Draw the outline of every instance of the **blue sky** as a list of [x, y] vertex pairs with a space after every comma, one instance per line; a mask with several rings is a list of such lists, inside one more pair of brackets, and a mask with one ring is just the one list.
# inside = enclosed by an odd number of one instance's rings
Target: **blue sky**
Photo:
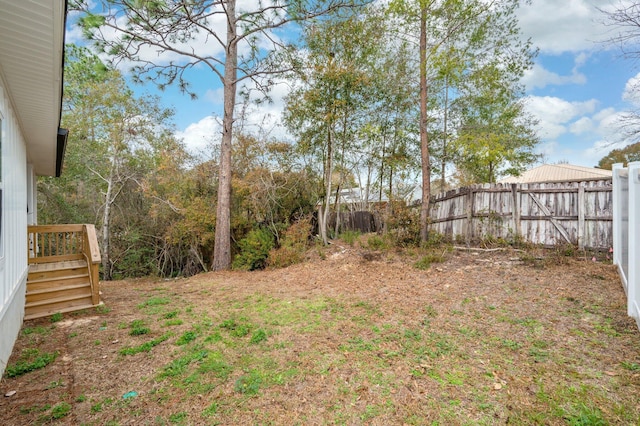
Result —
[[[531, 5], [524, 5], [518, 12], [523, 37], [531, 39], [540, 52], [533, 69], [528, 72], [523, 80], [526, 90], [526, 107], [528, 112], [539, 120], [538, 133], [540, 137], [539, 151], [547, 163], [566, 162], [573, 164], [592, 167], [613, 148], [618, 148], [635, 141], [621, 141], [617, 122], [623, 112], [639, 107], [640, 103], [634, 104], [630, 89], [640, 70], [634, 63], [621, 58], [619, 49], [599, 42], [611, 36], [611, 28], [602, 25], [604, 17], [596, 7], [605, 9], [617, 4], [619, 0], [533, 0]], [[206, 158], [220, 130], [219, 118], [222, 106], [222, 94], [217, 78], [210, 73], [203, 73], [206, 77], [192, 79], [193, 88], [201, 95], [194, 102], [173, 87], [167, 89], [162, 95], [164, 103], [176, 110], [175, 121], [178, 134], [190, 149]], [[272, 90], [273, 104], [252, 109], [248, 115], [247, 126], [261, 125], [273, 137], [283, 137], [287, 135], [279, 125], [284, 98], [289, 87], [281, 83]], [[79, 30], [71, 28], [67, 37], [69, 42], [79, 41]], [[147, 91], [156, 93], [150, 86]]]
[[563, 161], [582, 166], [593, 166], [612, 149], [620, 147], [630, 141], [622, 141], [619, 129], [620, 114], [635, 108], [629, 89], [639, 71], [636, 64], [621, 58], [619, 48], [600, 43], [614, 35], [611, 28], [601, 24], [605, 17], [596, 8], [605, 9], [617, 4], [618, 0], [534, 0], [531, 5], [522, 7], [519, 13], [522, 32], [531, 39], [540, 50], [535, 66], [526, 76], [523, 82], [527, 89], [527, 107], [529, 112], [541, 121], [538, 130], [541, 141], [539, 149], [548, 163]]

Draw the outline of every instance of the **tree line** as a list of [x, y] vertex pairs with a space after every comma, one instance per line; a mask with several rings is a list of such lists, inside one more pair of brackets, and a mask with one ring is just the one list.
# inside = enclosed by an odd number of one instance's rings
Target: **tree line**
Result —
[[[75, 0], [68, 7], [80, 14], [79, 21], [88, 47], [69, 45], [66, 53], [63, 125], [71, 130], [62, 178], [40, 180], [40, 221], [48, 223], [96, 223], [100, 231], [104, 279], [151, 274], [173, 276], [234, 267], [250, 269], [296, 261], [316, 230], [319, 243], [326, 244], [341, 231], [339, 222], [329, 229], [329, 214], [349, 208], [341, 204], [340, 190], [359, 187], [365, 196], [359, 208], [374, 208], [371, 199], [388, 200], [382, 212], [389, 218], [398, 217], [411, 182], [421, 182], [422, 200], [420, 213], [407, 209], [407, 220], [387, 222], [412, 230], [415, 245], [428, 239], [428, 195], [454, 184], [492, 182], [506, 174], [517, 174], [537, 160], [535, 123], [524, 111], [521, 77], [532, 66], [536, 51], [529, 41], [522, 41], [515, 13], [521, 2], [517, 0], [396, 0], [383, 4], [354, 0], [277, 1], [271, 2], [136, 0], [103, 0], [92, 2]], [[209, 69], [212, 82], [223, 85], [222, 131], [210, 160], [195, 159], [175, 136], [171, 110], [160, 107], [160, 99], [135, 95], [124, 77], [162, 88], [176, 84], [188, 96], [199, 96], [190, 88], [193, 67]], [[237, 96], [240, 89], [260, 90], [266, 99], [275, 78], [288, 80], [292, 88], [285, 105], [284, 122], [292, 138], [279, 140], [245, 130], [240, 112], [248, 97]], [[126, 76], [115, 66], [123, 59], [134, 65]], [[191, 47], [205, 39], [207, 48], [203, 52]], [[150, 60], [149, 49], [159, 52]]]

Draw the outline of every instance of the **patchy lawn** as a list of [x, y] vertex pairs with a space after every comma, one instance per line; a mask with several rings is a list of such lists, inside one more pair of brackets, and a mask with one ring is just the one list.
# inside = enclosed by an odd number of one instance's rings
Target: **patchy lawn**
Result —
[[2, 395], [15, 390], [15, 395], [0, 398], [0, 424], [172, 425], [306, 424], [409, 424], [550, 424], [591, 425], [640, 423], [640, 333], [626, 313], [624, 293], [613, 265], [554, 255], [516, 252], [447, 252], [445, 262], [431, 265], [418, 253], [399, 255], [380, 254], [350, 247], [337, 247], [333, 253], [286, 269], [248, 273], [230, 272], [205, 274], [188, 279], [108, 282], [103, 284], [103, 309], [26, 322], [16, 346], [6, 374], [0, 383]]

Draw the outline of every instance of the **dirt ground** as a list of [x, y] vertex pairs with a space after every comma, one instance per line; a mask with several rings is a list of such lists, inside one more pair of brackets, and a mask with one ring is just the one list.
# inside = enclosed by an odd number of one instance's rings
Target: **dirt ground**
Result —
[[[102, 283], [104, 308], [64, 316], [59, 322], [46, 318], [26, 322], [8, 365], [15, 364], [30, 351], [59, 354], [47, 367], [0, 381], [0, 404], [0, 424], [412, 424], [640, 424], [640, 334], [634, 321], [626, 316], [624, 292], [614, 267], [604, 259], [566, 257], [543, 251], [525, 253], [513, 250], [485, 251], [454, 250], [445, 254], [446, 260], [422, 271], [414, 266], [420, 253], [380, 253], [340, 244], [320, 256], [314, 254], [308, 262], [283, 269], [254, 272], [207, 273], [187, 279], [167, 280], [147, 279]], [[268, 345], [227, 346], [220, 350], [230, 364], [230, 376], [206, 388], [191, 389], [194, 380], [164, 378], [159, 373], [185, 352], [176, 339], [189, 330], [204, 337], [203, 326], [224, 334], [227, 318], [241, 318], [270, 331]], [[268, 352], [280, 377], [262, 373], [262, 388], [253, 395], [238, 388], [238, 382], [264, 365], [257, 356]], [[172, 336], [149, 351], [125, 357], [121, 349], [161, 336], [169, 328]], [[142, 319], [150, 329], [148, 336], [132, 336], [130, 323]], [[286, 305], [304, 307], [307, 317], [290, 319]], [[164, 328], [174, 315], [186, 321]], [[252, 365], [243, 357], [254, 356]]]

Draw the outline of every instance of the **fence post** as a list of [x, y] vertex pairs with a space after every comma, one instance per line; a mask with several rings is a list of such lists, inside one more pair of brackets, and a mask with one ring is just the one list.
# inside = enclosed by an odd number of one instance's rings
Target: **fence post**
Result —
[[640, 239], [640, 162], [631, 162], [628, 164], [629, 194], [628, 214], [629, 222], [629, 242], [628, 255], [629, 262], [628, 289], [627, 293], [628, 299], [628, 314], [634, 318], [640, 328], [640, 262], [638, 262], [640, 254], [640, 245], [638, 240]]
[[467, 217], [466, 224], [467, 222], [466, 237], [466, 242], [468, 246], [471, 243], [473, 234], [472, 223], [473, 225], [473, 187], [469, 187], [468, 190], [466, 204], [466, 211]]
[[520, 210], [520, 206], [519, 187], [517, 183], [511, 183], [512, 205], [512, 215], [513, 223], [514, 241], [519, 241], [521, 236]]
[[621, 221], [622, 217], [621, 212], [621, 192], [620, 177], [619, 173], [623, 167], [623, 163], [615, 163], [612, 167], [612, 218], [613, 226], [612, 224], [613, 242], [613, 264], [620, 268], [622, 251], [621, 226]]
[[585, 212], [586, 208], [585, 203], [585, 183], [580, 181], [577, 194], [577, 211], [578, 215], [577, 234], [577, 242], [579, 250], [584, 248], [585, 226]]

